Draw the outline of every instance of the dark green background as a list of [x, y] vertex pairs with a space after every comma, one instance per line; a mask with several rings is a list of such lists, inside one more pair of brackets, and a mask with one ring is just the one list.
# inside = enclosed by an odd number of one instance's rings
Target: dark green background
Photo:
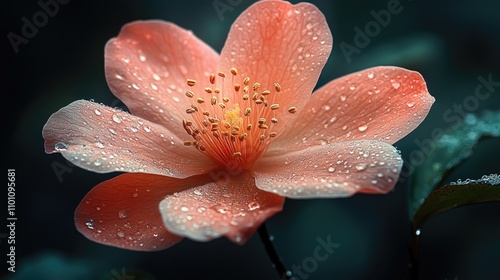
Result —
[[[1, 3], [1, 88], [4, 137], [3, 154], [4, 168], [16, 168], [17, 190], [16, 197], [17, 217], [16, 238], [17, 272], [4, 279], [115, 279], [113, 271], [121, 275], [122, 269], [139, 279], [277, 279], [257, 234], [243, 246], [236, 245], [223, 238], [206, 243], [185, 240], [168, 250], [151, 253], [139, 253], [107, 247], [91, 242], [77, 232], [73, 223], [73, 211], [83, 197], [93, 186], [115, 174], [98, 175], [74, 167], [59, 180], [53, 169], [54, 164], [67, 165], [61, 155], [46, 155], [43, 150], [42, 127], [51, 114], [76, 99], [90, 99], [117, 107], [123, 106], [109, 91], [104, 76], [103, 48], [107, 40], [117, 35], [123, 24], [140, 19], [162, 19], [192, 30], [197, 36], [220, 52], [231, 24], [237, 16], [254, 1], [245, 0], [219, 17], [211, 0], [157, 1], [70, 1], [59, 10], [38, 33], [15, 53], [7, 38], [9, 31], [20, 35], [23, 17], [30, 19], [40, 8], [36, 1], [8, 1]], [[406, 161], [411, 152], [420, 150], [415, 141], [431, 138], [432, 129], [450, 126], [442, 114], [473, 94], [478, 82], [477, 77], [492, 75], [494, 81], [500, 81], [500, 22], [498, 18], [499, 1], [417, 1], [401, 0], [402, 9], [379, 34], [348, 63], [338, 45], [343, 42], [353, 45], [354, 27], [364, 28], [373, 19], [369, 11], [386, 9], [388, 1], [325, 1], [312, 1], [325, 15], [334, 36], [335, 47], [319, 81], [319, 85], [351, 72], [378, 65], [396, 65], [413, 69], [422, 73], [436, 102], [427, 118], [417, 130], [396, 144]], [[407, 245], [410, 237], [405, 184], [398, 184], [393, 192], [384, 196], [360, 195], [345, 199], [319, 200], [287, 200], [284, 210], [267, 222], [276, 239], [275, 243], [286, 264], [300, 265], [305, 258], [312, 255], [318, 237], [325, 239], [329, 236], [341, 246], [311, 274], [308, 279], [409, 279]], [[496, 279], [500, 273], [500, 225], [499, 220], [500, 204], [485, 204], [455, 210], [432, 219], [422, 230], [422, 279]], [[487, 140], [478, 147], [470, 160], [458, 168], [449, 180], [473, 178], [500, 171], [499, 140]], [[481, 101], [473, 113], [500, 109], [500, 86], [487, 100]], [[1, 239], [1, 259], [5, 266], [6, 239]], [[6, 201], [6, 189], [1, 200]], [[0, 234], [8, 230], [1, 226]]]

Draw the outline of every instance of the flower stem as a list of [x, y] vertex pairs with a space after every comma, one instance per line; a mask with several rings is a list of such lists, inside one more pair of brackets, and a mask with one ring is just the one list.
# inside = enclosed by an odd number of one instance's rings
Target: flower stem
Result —
[[279, 256], [273, 243], [272, 244], [273, 237], [270, 235], [265, 222], [259, 227], [258, 232], [260, 237], [263, 243], [267, 253], [271, 260], [273, 266], [276, 270], [280, 278], [278, 279], [285, 279], [289, 280], [293, 278], [291, 271], [287, 269], [282, 260], [280, 256]]

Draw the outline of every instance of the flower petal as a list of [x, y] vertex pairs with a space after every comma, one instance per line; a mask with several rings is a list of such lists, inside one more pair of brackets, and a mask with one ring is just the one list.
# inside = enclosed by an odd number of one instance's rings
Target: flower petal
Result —
[[102, 244], [133, 250], [146, 251], [153, 251], [167, 248], [179, 242], [183, 238], [167, 231], [164, 226], [158, 206], [161, 200], [166, 196], [193, 186], [203, 183], [205, 179], [200, 177], [184, 179], [176, 179], [163, 176], [147, 174], [136, 174], [126, 173], [99, 184], [86, 195], [75, 211], [75, 223], [78, 230], [89, 239]]
[[213, 175], [226, 178], [214, 183], [210, 183], [172, 195], [166, 197], [160, 204], [160, 209], [167, 229], [176, 234], [200, 241], [207, 241], [224, 235], [231, 240], [239, 244], [244, 243], [259, 226], [268, 218], [282, 209], [284, 198], [255, 188], [254, 179], [246, 172], [241, 173], [237, 176], [228, 176], [227, 172], [221, 171]]
[[60, 152], [68, 160], [80, 167], [92, 171], [102, 173], [117, 171], [146, 173], [157, 174], [181, 178], [204, 173], [212, 169], [216, 165], [193, 147], [184, 147], [183, 141], [162, 126], [131, 115], [125, 112], [91, 102], [80, 100], [72, 103], [53, 114], [44, 126], [42, 134], [45, 140], [45, 152], [50, 153]]
[[[268, 89], [273, 93], [268, 96], [269, 104], [280, 104], [280, 110], [276, 110], [276, 117], [291, 124], [298, 114], [293, 115], [287, 112], [289, 107], [294, 106], [300, 111], [307, 101], [318, 80], [320, 73], [330, 54], [333, 40], [327, 23], [323, 15], [314, 5], [307, 3], [302, 3], [294, 5], [284, 1], [261, 1], [254, 4], [239, 16], [232, 26], [221, 55], [219, 71], [227, 71], [232, 67], [236, 67], [241, 77], [250, 77], [250, 88], [256, 82], [260, 83], [260, 91]], [[280, 83], [281, 91], [275, 92], [274, 82]]]
[[273, 143], [276, 150], [285, 147], [296, 150], [325, 143], [332, 142], [367, 139], [373, 139], [383, 141], [390, 144], [394, 143], [415, 129], [426, 117], [435, 99], [428, 92], [425, 82], [420, 73], [397, 67], [374, 67], [336, 79], [316, 91], [312, 96], [296, 123], [294, 129]]
[[254, 166], [254, 172], [257, 188], [291, 198], [325, 198], [349, 196], [357, 192], [368, 193], [386, 193], [392, 189], [397, 181], [402, 164], [402, 160], [396, 149], [390, 145], [380, 141], [370, 140], [361, 140], [357, 141], [342, 142], [307, 148], [287, 154], [263, 158]]
[[187, 78], [196, 79], [208, 78], [209, 72], [216, 70], [218, 56], [216, 52], [190, 32], [171, 23], [160, 21], [138, 21], [125, 25], [122, 29], [118, 37], [110, 40], [107, 44], [105, 50], [105, 67], [107, 81], [113, 93], [124, 102], [133, 114], [165, 126], [171, 131], [179, 136], [185, 135], [181, 121], [186, 115], [185, 111], [191, 104], [184, 94], [187, 88]]

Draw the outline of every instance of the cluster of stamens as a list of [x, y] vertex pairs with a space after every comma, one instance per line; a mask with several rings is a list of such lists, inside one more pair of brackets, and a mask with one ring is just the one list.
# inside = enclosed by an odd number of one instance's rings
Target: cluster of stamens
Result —
[[[279, 121], [275, 113], [280, 109], [280, 104], [274, 102], [276, 95], [282, 93], [281, 85], [276, 81], [273, 85], [273, 89], [261, 89], [260, 82], [251, 82], [250, 77], [245, 77], [241, 83], [237, 82], [238, 72], [236, 68], [231, 68], [231, 89], [224, 88], [224, 81], [227, 77], [225, 73], [210, 74], [209, 78], [210, 86], [204, 88], [201, 94], [188, 89], [185, 94], [191, 101], [191, 106], [186, 109], [186, 113], [191, 116], [191, 120], [183, 119], [183, 127], [192, 139], [184, 142], [185, 146], [194, 146], [200, 151], [205, 153], [222, 164], [227, 165], [244, 167], [257, 159], [267, 148], [272, 139], [276, 137], [280, 132], [277, 126]], [[196, 80], [187, 79], [187, 85], [192, 88], [197, 84]], [[288, 108], [288, 113], [295, 113], [298, 109], [292, 106]], [[219, 78], [221, 83], [216, 83]], [[217, 84], [222, 85], [217, 88]], [[230, 100], [232, 96], [235, 100]]]

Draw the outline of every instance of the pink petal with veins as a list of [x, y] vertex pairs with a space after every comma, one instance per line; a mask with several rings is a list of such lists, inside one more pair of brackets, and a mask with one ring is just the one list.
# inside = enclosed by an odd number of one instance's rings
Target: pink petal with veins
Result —
[[373, 139], [383, 141], [390, 144], [394, 143], [415, 129], [426, 117], [435, 99], [428, 92], [425, 81], [419, 73], [402, 68], [381, 66], [368, 69], [336, 79], [314, 92], [309, 102], [304, 109], [293, 130], [288, 131], [287, 135], [276, 141], [273, 148], [279, 150], [285, 145], [290, 150], [297, 150], [312, 146], [333, 142]]
[[165, 229], [158, 207], [159, 202], [166, 196], [193, 186], [206, 183], [208, 177], [192, 177], [188, 179], [176, 179], [163, 176], [146, 174], [133, 174], [127, 173], [101, 183], [95, 187], [85, 196], [75, 212], [75, 223], [78, 230], [89, 239], [103, 244], [121, 248], [143, 251], [153, 251], [165, 249], [179, 242], [183, 237], [171, 233]]
[[366, 193], [386, 193], [392, 189], [397, 181], [402, 164], [402, 160], [396, 149], [390, 145], [383, 142], [372, 140], [353, 141], [333, 143], [320, 146], [311, 147], [282, 155], [265, 157], [258, 162], [253, 170], [257, 187], [262, 190], [267, 191], [291, 198], [329, 198], [350, 196], [357, 192]]
[[157, 174], [180, 178], [205, 173], [215, 167], [214, 163], [194, 149], [185, 147], [182, 140], [164, 127], [121, 111], [92, 102], [80, 100], [76, 101], [61, 109], [50, 117], [43, 129], [42, 134], [45, 140], [45, 152], [50, 153], [60, 152], [65, 158], [81, 168], [100, 173], [118, 171]]
[[238, 175], [230, 176], [227, 171], [221, 171], [211, 175], [226, 178], [213, 183], [209, 183], [168, 196], [160, 203], [160, 210], [167, 229], [176, 234], [200, 241], [207, 241], [221, 236], [225, 236], [234, 242], [241, 244], [245, 242], [265, 220], [281, 210], [284, 202], [284, 198], [274, 194], [262, 191], [255, 187], [254, 179], [245, 171], [241, 170]]
[[117, 38], [111, 39], [107, 44], [105, 50], [105, 63], [106, 77], [111, 90], [120, 100], [124, 102], [133, 114], [162, 125], [180, 137], [186, 135], [182, 126], [182, 120], [186, 115], [185, 110], [190, 106], [191, 102], [184, 94], [188, 87], [186, 83], [187, 79], [208, 79], [209, 72], [215, 72], [219, 56], [215, 51], [190, 32], [171, 23], [160, 21], [137, 21], [124, 26]]
[[323, 15], [314, 5], [307, 3], [302, 3], [294, 5], [284, 1], [262, 1], [254, 4], [238, 17], [232, 26], [221, 54], [221, 59], [218, 69], [222, 71], [227, 71], [232, 67], [236, 67], [241, 77], [250, 77], [250, 87], [256, 82], [260, 83], [259, 91], [268, 90], [275, 91], [274, 83], [278, 82], [282, 88], [279, 93], [269, 95], [269, 104], [280, 104], [280, 110], [276, 110], [276, 116], [278, 120], [291, 124], [298, 114], [291, 115], [287, 110], [292, 106], [297, 108], [299, 112], [308, 100], [318, 80], [320, 73], [330, 54], [332, 46], [332, 38], [329, 28]]

